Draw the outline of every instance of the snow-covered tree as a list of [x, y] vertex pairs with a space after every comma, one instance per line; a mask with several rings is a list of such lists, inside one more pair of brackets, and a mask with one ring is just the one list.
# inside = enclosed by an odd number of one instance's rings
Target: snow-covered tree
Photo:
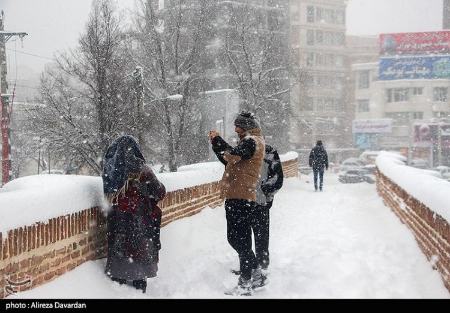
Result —
[[113, 5], [110, 0], [98, 0], [93, 2], [93, 7], [84, 33], [81, 35], [77, 49], [57, 57], [57, 63], [52, 68], [47, 68], [41, 79], [40, 96], [42, 105], [28, 109], [30, 131], [44, 139], [51, 146], [51, 150], [65, 160], [89, 169], [89, 173], [101, 173], [101, 160], [108, 146], [115, 137], [122, 133], [135, 133], [136, 126], [131, 114], [133, 97], [132, 92], [133, 85], [125, 77], [131, 70], [124, 53], [123, 40], [121, 26]]
[[260, 118], [265, 135], [270, 136], [277, 142], [281, 144], [280, 149], [285, 148], [282, 143], [287, 143], [287, 134], [289, 127], [289, 117], [290, 107], [289, 102], [291, 65], [289, 59], [288, 30], [286, 22], [287, 10], [277, 6], [268, 7], [254, 1], [237, 1], [235, 2], [228, 2], [220, 5], [220, 15], [225, 33], [225, 46], [224, 56], [228, 63], [229, 70], [235, 77], [242, 101], [241, 108], [253, 111]]
[[201, 125], [198, 104], [200, 93], [207, 85], [207, 78], [204, 65], [207, 58], [205, 46], [211, 35], [211, 15], [213, 4], [206, 0], [197, 0], [193, 1], [181, 0], [167, 2], [163, 9], [154, 0], [142, 1], [135, 23], [135, 28], [131, 33], [129, 46], [136, 46], [131, 53], [136, 66], [144, 68], [144, 113], [146, 117], [145, 125], [151, 140], [150, 147], [159, 146], [163, 148], [161, 153], [165, 155], [170, 171], [176, 171], [178, 166], [190, 156], [195, 155], [198, 161], [202, 157], [198, 150], [197, 140], [199, 135], [206, 138], [206, 134], [200, 134], [199, 130]]

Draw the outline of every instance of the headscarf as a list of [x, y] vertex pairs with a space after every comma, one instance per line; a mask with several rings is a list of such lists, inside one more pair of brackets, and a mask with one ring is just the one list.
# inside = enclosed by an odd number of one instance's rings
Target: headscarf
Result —
[[145, 160], [136, 141], [132, 136], [126, 135], [118, 138], [110, 145], [105, 155], [102, 176], [104, 192], [107, 195], [117, 194], [126, 184], [131, 174], [139, 174], [145, 165]]

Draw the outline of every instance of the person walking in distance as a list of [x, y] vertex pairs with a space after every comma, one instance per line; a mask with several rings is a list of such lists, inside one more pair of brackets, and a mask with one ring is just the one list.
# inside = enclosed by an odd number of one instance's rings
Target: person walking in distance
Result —
[[251, 270], [257, 268], [257, 262], [255, 254], [252, 249], [252, 231], [251, 226], [253, 210], [256, 206], [256, 189], [260, 178], [265, 150], [265, 142], [258, 122], [253, 114], [249, 112], [241, 112], [234, 121], [235, 130], [240, 140], [236, 147], [230, 146], [220, 135], [217, 131], [210, 131], [209, 136], [213, 150], [221, 162], [225, 164], [225, 170], [221, 182], [221, 190], [222, 196], [225, 200], [225, 206], [227, 225], [227, 239], [232, 248], [238, 253], [240, 266], [240, 274], [237, 286], [224, 293], [228, 295], [252, 295], [253, 281], [257, 281], [256, 272]]
[[[318, 190], [323, 191], [323, 185], [324, 169], [328, 170], [329, 165], [328, 162], [328, 156], [326, 151], [323, 145], [323, 142], [319, 140], [316, 145], [311, 151], [309, 158], [309, 166], [312, 167], [314, 174], [314, 185], [316, 193]], [[318, 185], [318, 178], [321, 181]]]

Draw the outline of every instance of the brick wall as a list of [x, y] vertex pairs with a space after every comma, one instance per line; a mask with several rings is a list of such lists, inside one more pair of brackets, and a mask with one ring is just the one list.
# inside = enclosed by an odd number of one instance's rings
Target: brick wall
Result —
[[5, 237], [0, 233], [0, 287], [0, 298], [4, 298], [11, 293], [30, 289], [36, 286], [52, 280], [57, 277], [87, 261], [97, 259], [105, 256], [106, 223], [104, 217], [99, 208], [93, 208], [77, 213], [52, 219], [45, 223], [41, 223], [8, 231]]
[[[99, 259], [106, 257], [106, 219], [100, 208], [91, 208], [77, 213], [52, 219], [44, 223], [38, 223], [9, 231], [5, 234], [0, 233], [0, 298], [4, 298], [12, 293], [28, 290], [52, 280], [60, 276], [87, 261]], [[196, 214], [206, 207], [218, 207], [224, 202], [220, 197], [219, 182], [210, 183], [167, 193], [165, 199], [159, 203], [163, 213], [162, 227], [173, 221]], [[283, 171], [286, 178], [293, 177], [298, 177], [297, 160], [291, 160], [283, 163]]]
[[399, 218], [413, 233], [421, 249], [428, 259], [433, 264], [433, 268], [439, 271], [446, 287], [450, 292], [450, 226], [449, 222], [417, 200], [379, 171], [377, 173], [377, 189], [385, 204], [390, 207]]

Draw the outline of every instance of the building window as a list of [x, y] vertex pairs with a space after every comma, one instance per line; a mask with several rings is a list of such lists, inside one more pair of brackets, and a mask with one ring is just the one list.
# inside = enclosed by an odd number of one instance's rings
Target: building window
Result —
[[315, 41], [315, 35], [314, 30], [307, 30], [307, 45], [311, 45], [310, 46], [314, 45]]
[[337, 23], [341, 25], [345, 25], [346, 19], [346, 14], [345, 10], [338, 10], [337, 13]]
[[323, 32], [319, 30], [317, 30], [316, 33], [316, 43], [318, 44], [322, 44], [324, 40], [323, 36]]
[[448, 88], [442, 87], [438, 87], [433, 89], [433, 101], [440, 102], [446, 102], [448, 99]]
[[323, 17], [323, 9], [321, 8], [316, 8], [316, 15], [317, 21], [320, 21], [318, 22], [322, 21]]
[[370, 87], [370, 71], [361, 71], [359, 74], [358, 84], [358, 88], [361, 89], [366, 89]]
[[433, 116], [436, 118], [445, 118], [450, 117], [450, 113], [448, 112], [433, 112]]
[[358, 100], [358, 112], [362, 113], [366, 112], [370, 112], [370, 105], [369, 100]]
[[385, 116], [387, 118], [393, 119], [393, 124], [397, 126], [408, 125], [409, 123], [409, 112], [395, 112], [391, 113], [386, 113]]
[[424, 115], [424, 113], [422, 112], [412, 112], [412, 119], [418, 120], [422, 120]]
[[344, 57], [340, 55], [338, 55], [337, 57], [336, 55], [335, 62], [335, 66], [338, 67], [343, 67], [344, 65]]
[[299, 9], [297, 5], [292, 5], [290, 9], [291, 13], [291, 21], [294, 22], [298, 22], [299, 20]]
[[413, 89], [413, 94], [414, 96], [418, 96], [423, 95], [423, 89], [425, 88], [421, 87], [416, 87], [414, 88]]
[[306, 64], [309, 67], [313, 67], [314, 65], [314, 61], [315, 57], [314, 53], [307, 53]]
[[307, 9], [307, 22], [310, 23], [314, 23], [315, 21], [315, 8], [312, 6], [308, 6]]
[[313, 111], [314, 109], [314, 99], [311, 97], [305, 97], [303, 102], [302, 111]]
[[402, 102], [409, 101], [409, 88], [398, 88], [394, 89], [387, 89], [387, 102], [389, 103], [398, 102]]
[[298, 47], [300, 43], [301, 34], [300, 32], [300, 28], [298, 27], [292, 27], [291, 32], [291, 38], [292, 46], [294, 47]]

